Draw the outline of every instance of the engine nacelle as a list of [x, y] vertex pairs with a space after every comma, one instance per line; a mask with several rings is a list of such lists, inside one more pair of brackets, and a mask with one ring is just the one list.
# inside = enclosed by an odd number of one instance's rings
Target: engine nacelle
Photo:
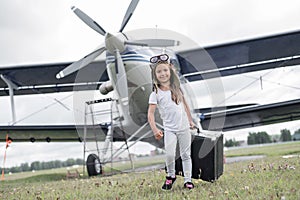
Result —
[[112, 91], [114, 90], [112, 89], [114, 89], [112, 84], [111, 81], [108, 81], [104, 82], [104, 83], [100, 85], [99, 89], [101, 94], [105, 95]]

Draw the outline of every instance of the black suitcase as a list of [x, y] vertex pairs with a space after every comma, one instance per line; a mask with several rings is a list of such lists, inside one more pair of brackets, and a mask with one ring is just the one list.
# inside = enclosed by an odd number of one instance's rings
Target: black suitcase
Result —
[[[223, 134], [218, 133], [214, 132], [209, 132], [204, 135], [196, 135], [192, 136], [191, 154], [192, 164], [192, 178], [197, 179], [201, 179], [205, 181], [213, 182], [219, 178], [223, 173]], [[182, 165], [182, 161], [179, 154], [179, 149], [177, 144], [175, 167], [176, 173], [178, 175], [183, 175]]]

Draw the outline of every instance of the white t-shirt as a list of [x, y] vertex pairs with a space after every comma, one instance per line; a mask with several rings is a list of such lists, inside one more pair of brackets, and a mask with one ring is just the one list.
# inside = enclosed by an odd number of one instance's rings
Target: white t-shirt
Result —
[[183, 131], [187, 129], [189, 129], [189, 124], [187, 114], [184, 107], [184, 105], [181, 101], [178, 106], [172, 99], [171, 96], [171, 92], [170, 90], [164, 91], [160, 89], [158, 89], [157, 95], [155, 91], [151, 93], [149, 99], [149, 104], [157, 104], [158, 108], [161, 118], [163, 121], [163, 125], [165, 130], [174, 132]]

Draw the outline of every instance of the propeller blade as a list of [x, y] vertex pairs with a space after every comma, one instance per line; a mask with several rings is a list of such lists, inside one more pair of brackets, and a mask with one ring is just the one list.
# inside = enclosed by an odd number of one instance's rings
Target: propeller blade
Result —
[[117, 72], [117, 78], [116, 87], [119, 93], [121, 99], [122, 98], [128, 97], [128, 89], [127, 78], [125, 69], [124, 64], [121, 57], [120, 53], [117, 49], [115, 57], [116, 61], [115, 63]]
[[76, 15], [91, 28], [97, 32], [104, 36], [106, 33], [106, 31], [96, 22], [86, 14], [78, 8], [77, 8], [73, 6], [72, 8], [71, 8]]
[[59, 79], [64, 77], [86, 66], [90, 63], [97, 57], [106, 50], [105, 47], [102, 47], [98, 49], [85, 56], [85, 57], [73, 63], [61, 71], [56, 75], [56, 78]]
[[129, 6], [123, 19], [123, 21], [120, 29], [119, 32], [122, 32], [125, 27], [130, 19], [133, 13], [136, 8], [136, 7], [139, 2], [139, 0], [132, 0]]
[[142, 46], [157, 47], [165, 47], [176, 46], [180, 45], [180, 41], [168, 39], [145, 39], [143, 40], [137, 40], [129, 41], [125, 41], [125, 44], [132, 45]]

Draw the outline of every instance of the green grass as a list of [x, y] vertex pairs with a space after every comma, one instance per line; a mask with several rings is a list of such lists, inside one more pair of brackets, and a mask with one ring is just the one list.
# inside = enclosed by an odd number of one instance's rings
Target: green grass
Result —
[[[164, 170], [157, 170], [149, 172], [137, 173], [124, 173], [111, 176], [102, 176], [91, 178], [84, 177], [77, 179], [66, 180], [65, 175], [62, 171], [55, 172], [55, 170], [49, 171], [53, 173], [46, 173], [19, 179], [2, 181], [0, 184], [0, 199], [99, 199], [181, 199], [264, 199], [299, 199], [300, 195], [300, 157], [282, 158], [283, 152], [294, 152], [295, 145], [280, 144], [275, 146], [269, 146], [270, 149], [264, 147], [262, 151], [268, 152], [272, 151], [277, 152], [262, 159], [228, 164], [224, 164], [224, 174], [214, 183], [205, 182], [201, 180], [193, 180], [195, 184], [195, 189], [191, 191], [183, 189], [183, 178], [179, 176], [172, 191], [161, 191], [161, 186], [164, 180], [165, 174]], [[296, 143], [298, 148], [300, 150], [300, 143]]]
[[232, 149], [230, 149], [226, 151], [225, 152], [226, 157], [242, 156], [261, 155], [272, 156], [276, 156], [294, 154], [299, 154], [300, 156], [300, 141], [298, 142], [292, 142], [282, 143], [278, 144], [274, 143], [261, 146], [253, 145], [252, 147], [251, 145], [246, 148]]
[[[139, 158], [138, 161], [135, 161], [133, 162], [134, 168], [144, 167], [146, 166], [159, 164], [164, 163], [164, 156], [157, 156], [153, 157], [149, 157]], [[106, 172], [118, 172], [126, 170], [131, 169], [131, 162], [129, 161], [118, 162], [114, 163], [113, 163], [112, 167], [110, 163], [108, 163], [106, 164], [104, 170]]]
[[[55, 179], [56, 175], [60, 175], [61, 177], [65, 177], [66, 175], [67, 169], [65, 168], [60, 168], [56, 169], [46, 170], [41, 170], [33, 172], [26, 172], [14, 173], [10, 175], [6, 174], [5, 176], [5, 180], [8, 181], [18, 180], [16, 181], [26, 180], [32, 182], [39, 181], [43, 179], [51, 181], [54, 180], [58, 180], [60, 179]], [[84, 168], [80, 167], [78, 169], [81, 174]], [[44, 176], [47, 176], [47, 178], [42, 177]], [[52, 176], [54, 177], [51, 177]]]

